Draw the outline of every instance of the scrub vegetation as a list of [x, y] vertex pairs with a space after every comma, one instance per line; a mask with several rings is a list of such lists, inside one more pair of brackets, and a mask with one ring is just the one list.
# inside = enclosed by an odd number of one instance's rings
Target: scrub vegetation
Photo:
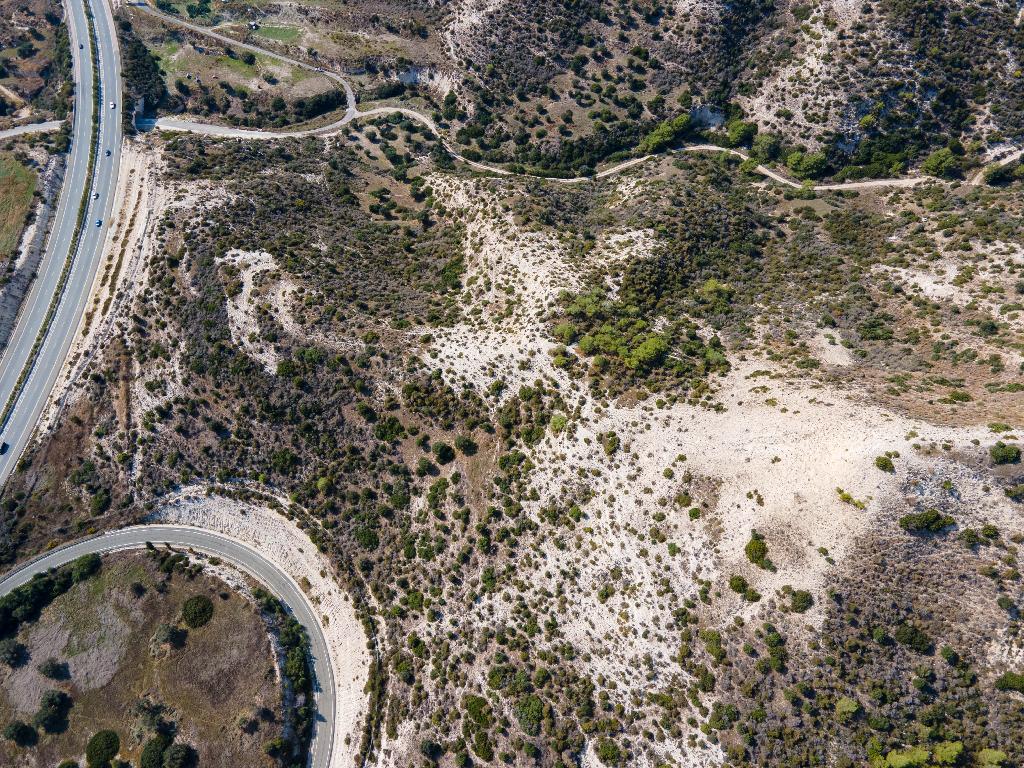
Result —
[[[84, 557], [35, 580], [0, 601], [0, 662], [0, 718], [4, 723], [0, 754], [5, 765], [52, 766], [85, 757], [88, 766], [131, 764], [142, 768], [217, 765], [224, 761], [255, 766], [292, 765], [294, 756], [283, 717], [287, 713], [275, 670], [276, 661], [267, 630], [277, 636], [277, 612], [250, 601], [204, 570], [204, 563], [172, 551], [152, 549], [147, 552]], [[307, 688], [288, 688], [308, 697]]]
[[[12, 563], [69, 537], [134, 521], [184, 494], [264, 506], [285, 516], [329, 559], [360, 617], [372, 659], [357, 759], [379, 765], [823, 766], [1015, 766], [1024, 761], [1020, 617], [1024, 314], [1024, 190], [1016, 164], [982, 173], [987, 158], [1020, 132], [1007, 52], [1019, 34], [1005, 9], [880, 4], [783, 6], [752, 2], [680, 7], [579, 2], [318, 7], [162, 4], [176, 13], [335, 69], [352, 69], [361, 100], [415, 105], [463, 156], [535, 175], [482, 174], [452, 157], [442, 140], [402, 113], [356, 121], [333, 135], [259, 142], [154, 133], [136, 141], [153, 155], [153, 217], [143, 247], [124, 270], [122, 304], [49, 433], [27, 453], [0, 501], [0, 557]], [[311, 722], [306, 640], [270, 596], [254, 595], [280, 641], [285, 678], [297, 698], [267, 759], [297, 762]], [[241, 125], [300, 117], [297, 103], [274, 112], [202, 75], [205, 91], [169, 85], [159, 110], [185, 109]], [[198, 39], [133, 17], [132, 72], [140, 88]], [[174, 623], [191, 641], [220, 622], [225, 605], [208, 593], [174, 602]], [[799, 181], [921, 174], [916, 185], [786, 186], [764, 175], [759, 163]], [[221, 78], [257, 76], [265, 64], [210, 47]], [[576, 175], [640, 153], [654, 156], [617, 174], [568, 184], [538, 177]], [[8, 740], [48, 739], [25, 711]], [[344, 53], [329, 40], [342, 30], [362, 41]], [[692, 142], [711, 143], [697, 152], [670, 151]], [[987, 61], [964, 55], [977, 41]]]

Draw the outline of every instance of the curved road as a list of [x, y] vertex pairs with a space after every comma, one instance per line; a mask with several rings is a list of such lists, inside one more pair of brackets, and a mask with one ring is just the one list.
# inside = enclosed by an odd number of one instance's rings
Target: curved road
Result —
[[310, 641], [310, 652], [314, 674], [314, 697], [317, 711], [311, 747], [310, 768], [328, 768], [333, 748], [335, 691], [334, 672], [331, 666], [327, 645], [314, 608], [296, 582], [253, 548], [232, 538], [198, 528], [174, 525], [147, 525], [121, 529], [59, 547], [23, 564], [0, 579], [0, 596], [4, 596], [38, 575], [86, 554], [100, 554], [145, 547], [147, 543], [189, 548], [221, 558], [254, 577], [286, 605], [292, 614], [307, 631]]
[[[303, 137], [330, 134], [359, 118], [399, 113], [419, 122], [440, 138], [443, 146], [455, 159], [478, 170], [505, 176], [517, 175], [528, 176], [533, 174], [516, 174], [506, 169], [470, 160], [459, 153], [441, 134], [433, 120], [428, 116], [411, 109], [398, 107], [382, 107], [359, 111], [353, 89], [346, 79], [335, 73], [294, 58], [219, 33], [211, 28], [191, 23], [153, 8], [143, 0], [133, 3], [134, 7], [165, 22], [211, 38], [228, 45], [277, 60], [283, 63], [322, 75], [342, 86], [346, 95], [346, 112], [337, 120], [317, 128], [282, 131], [238, 128], [172, 118], [161, 118], [140, 123], [142, 128], [186, 132], [220, 137], [262, 140]], [[876, 179], [811, 186], [814, 191], [835, 191], [865, 189], [881, 187], [908, 187], [939, 180], [921, 176], [913, 176], [891, 179]], [[630, 159], [598, 172], [594, 175], [567, 178], [541, 177], [557, 183], [579, 183], [607, 177], [652, 159], [654, 154]], [[715, 145], [701, 144], [679, 148], [678, 152], [726, 152], [746, 160], [750, 156], [739, 150]], [[803, 184], [786, 177], [764, 165], [758, 165], [755, 170], [766, 177], [792, 188], [803, 188]]]
[[[982, 184], [984, 180], [985, 172], [992, 168], [1003, 166], [1020, 159], [1024, 156], [1024, 147], [1012, 151], [1001, 158], [997, 158], [985, 165], [970, 179], [969, 183], [973, 186], [978, 186]], [[1021, 12], [1024, 13], [1024, 7]]]
[[[349, 82], [338, 74], [262, 47], [241, 41], [207, 27], [191, 23], [153, 8], [144, 0], [140, 0], [132, 6], [161, 20], [241, 49], [319, 74], [341, 85], [346, 95], [346, 109], [342, 118], [317, 128], [280, 131], [240, 128], [166, 117], [139, 123], [141, 128], [185, 132], [221, 137], [261, 140], [304, 137], [330, 134], [359, 118], [399, 113], [419, 122], [440, 138], [443, 146], [457, 160], [478, 170], [505, 176], [534, 176], [530, 174], [516, 174], [506, 169], [470, 160], [459, 153], [441, 134], [433, 120], [428, 116], [411, 109], [399, 107], [382, 107], [358, 111], [354, 92]], [[813, 191], [837, 191], [892, 187], [910, 187], [925, 183], [941, 183], [940, 179], [924, 176], [909, 176], [896, 178], [862, 180], [838, 183], [811, 185]], [[566, 178], [541, 177], [557, 183], [577, 183], [605, 178], [652, 159], [656, 155], [647, 155], [627, 160], [588, 176]], [[726, 152], [746, 160], [751, 157], [741, 150], [706, 144], [685, 146], [672, 152]], [[805, 186], [760, 163], [755, 169], [758, 173], [783, 185], [799, 189]], [[1017, 159], [1024, 153], [1023, 148], [991, 165], [1002, 165]], [[981, 182], [982, 171], [968, 182], [974, 186]]]
[[[95, 103], [93, 61], [84, 1], [66, 0], [65, 5], [73, 59], [75, 94], [71, 149], [65, 178], [52, 228], [34, 282], [25, 300], [9, 342], [0, 359], [0, 410], [13, 403], [5, 422], [0, 425], [0, 439], [10, 446], [0, 458], [0, 487], [5, 482], [28, 443], [79, 326], [101, 258], [118, 177], [122, 138], [121, 115], [121, 68], [113, 18], [109, 6], [102, 0], [87, 0], [93, 12], [99, 58], [100, 97], [98, 145], [92, 177], [88, 175]], [[76, 252], [70, 253], [83, 196], [89, 202]], [[62, 291], [61, 286], [69, 258], [72, 262]], [[47, 322], [54, 300], [57, 310]]]

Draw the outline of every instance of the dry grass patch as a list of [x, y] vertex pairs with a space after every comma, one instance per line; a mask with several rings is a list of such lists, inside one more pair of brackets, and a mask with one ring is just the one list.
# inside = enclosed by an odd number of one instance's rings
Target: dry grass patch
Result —
[[[177, 742], [193, 745], [203, 766], [273, 765], [263, 745], [282, 734], [281, 697], [274, 652], [266, 625], [253, 604], [218, 578], [201, 573], [190, 577], [179, 569], [170, 576], [162, 572], [157, 555], [138, 552], [106, 556], [101, 571], [50, 603], [36, 622], [22, 627], [17, 638], [27, 649], [27, 660], [18, 667], [0, 669], [0, 720], [5, 726], [16, 718], [30, 724], [47, 689], [64, 691], [72, 701], [65, 726], [50, 734], [39, 728], [37, 745], [20, 749], [11, 740], [0, 741], [0, 763], [6, 766], [50, 767], [67, 758], [80, 758], [91, 735], [106, 728], [119, 733], [122, 757], [136, 765], [145, 741], [154, 735], [154, 722], [174, 723]], [[208, 623], [191, 629], [182, 619], [182, 606], [191, 597], [205, 596], [214, 606]], [[65, 665], [63, 674], [52, 680], [38, 669], [50, 657]]]

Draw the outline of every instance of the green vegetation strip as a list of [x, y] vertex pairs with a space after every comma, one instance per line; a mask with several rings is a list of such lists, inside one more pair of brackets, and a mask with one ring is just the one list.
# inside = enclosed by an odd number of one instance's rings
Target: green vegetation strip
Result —
[[36, 176], [11, 154], [0, 154], [0, 187], [3, 191], [0, 195], [0, 259], [14, 253], [31, 206], [33, 194], [36, 188]]
[[90, 4], [86, 3], [85, 8], [92, 59], [93, 79], [93, 98], [94, 106], [87, 177], [90, 182], [83, 188], [75, 229], [60, 277], [46, 315], [25, 365], [0, 416], [0, 426], [5, 425], [11, 414], [28, 377], [33, 369], [36, 358], [52, 323], [67, 283], [81, 236], [88, 207], [89, 191], [91, 189], [98, 145], [100, 102], [98, 55], [98, 45], [96, 39], [93, 14]]

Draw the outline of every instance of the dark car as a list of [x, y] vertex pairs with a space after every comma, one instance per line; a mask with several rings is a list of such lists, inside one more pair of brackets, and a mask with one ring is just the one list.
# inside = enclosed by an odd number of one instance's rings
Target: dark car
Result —
[[0, 442], [0, 455], [6, 454], [8, 450], [9, 446], [6, 442]]

